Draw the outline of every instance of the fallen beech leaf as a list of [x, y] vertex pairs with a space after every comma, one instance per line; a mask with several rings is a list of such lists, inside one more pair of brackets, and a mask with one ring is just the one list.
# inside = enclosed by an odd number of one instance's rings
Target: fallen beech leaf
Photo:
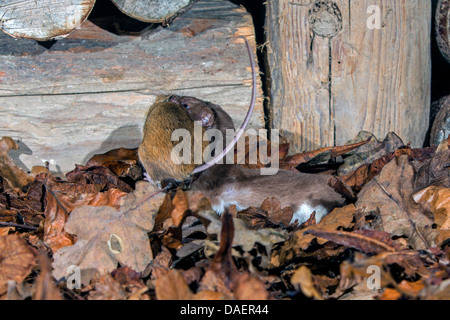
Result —
[[319, 300], [324, 300], [320, 294], [317, 290], [314, 284], [313, 277], [310, 269], [305, 266], [302, 266], [296, 270], [292, 276], [290, 280], [291, 284], [298, 290], [301, 290], [305, 296], [309, 298], [313, 298]]
[[3, 137], [0, 141], [0, 176], [6, 179], [12, 188], [19, 189], [23, 191], [34, 179], [33, 177], [28, 175], [22, 170], [18, 167], [15, 164], [11, 159], [8, 154], [10, 150], [18, 150], [19, 148], [18, 144], [14, 140], [9, 137]]
[[152, 272], [151, 277], [152, 279], [156, 279], [161, 277], [165, 275], [170, 269], [172, 262], [173, 258], [171, 253], [170, 252], [167, 248], [163, 246], [161, 252], [157, 254], [153, 261]]
[[172, 201], [172, 203], [175, 207], [171, 214], [173, 225], [176, 227], [180, 227], [185, 218], [186, 218], [187, 212], [189, 209], [187, 198], [184, 192], [180, 187], [179, 189], [177, 189], [176, 193]]
[[308, 162], [317, 163], [322, 163], [329, 160], [345, 154], [366, 144], [370, 141], [371, 137], [367, 140], [343, 146], [331, 147], [326, 147], [322, 148], [312, 151], [294, 155], [284, 158], [280, 163], [280, 168], [285, 169], [294, 168], [301, 164]]
[[292, 219], [294, 213], [292, 208], [290, 207], [281, 208], [281, 204], [279, 200], [273, 197], [267, 199], [262, 203], [261, 208], [267, 212], [268, 219], [275, 223], [281, 223], [285, 226], [289, 225]]
[[[109, 207], [96, 207], [84, 206], [75, 208], [65, 225], [65, 231], [78, 236], [78, 240], [75, 245], [62, 248], [54, 254], [53, 273], [58, 280], [66, 276], [66, 271], [69, 266], [76, 265], [81, 268], [81, 271], [90, 269], [95, 270], [101, 274], [109, 273], [115, 269], [118, 263], [129, 266], [138, 272], [143, 272], [152, 259], [152, 253], [147, 233], [153, 229], [155, 217], [166, 195], [158, 191], [149, 183], [143, 182], [137, 182], [135, 191], [122, 198], [120, 210]], [[91, 279], [84, 278], [81, 282], [86, 283]]]
[[414, 195], [414, 200], [425, 208], [429, 212], [433, 213], [435, 222], [439, 229], [439, 234], [436, 239], [437, 244], [440, 245], [444, 243], [450, 236], [450, 189], [432, 186], [419, 192]]
[[[308, 235], [306, 232], [310, 230], [315, 230], [332, 231], [337, 230], [341, 228], [348, 229], [352, 224], [354, 218], [354, 214], [356, 210], [354, 205], [349, 205], [342, 208], [336, 208], [329, 214], [324, 217], [319, 224], [312, 225], [302, 230], [296, 231], [293, 238], [296, 238], [296, 245], [302, 250], [306, 250], [309, 246], [312, 240], [317, 237], [313, 235]], [[325, 244], [328, 240], [319, 238], [317, 241], [320, 244]]]
[[384, 156], [391, 154], [396, 150], [404, 146], [404, 144], [400, 138], [394, 133], [389, 133], [383, 141], [379, 141], [372, 133], [361, 131], [355, 139], [348, 143], [357, 143], [357, 142], [370, 140], [367, 144], [363, 145], [353, 152], [353, 154], [345, 159], [345, 164], [340, 166], [338, 170], [338, 176], [344, 176], [355, 170], [363, 165], [369, 165]]
[[432, 157], [424, 162], [416, 161], [414, 163], [416, 173], [416, 177], [414, 183], [414, 190], [417, 191], [421, 190], [431, 185], [448, 188], [450, 188], [450, 176], [449, 172], [450, 154], [450, 147], [448, 141], [443, 140]]
[[127, 294], [118, 281], [116, 281], [110, 274], [106, 274], [92, 280], [93, 284], [94, 290], [90, 291], [88, 296], [88, 300], [126, 300]]
[[334, 231], [326, 231], [318, 229], [311, 229], [306, 231], [305, 230], [305, 234], [311, 234], [348, 247], [354, 248], [367, 253], [379, 253], [387, 251], [390, 252], [395, 252], [396, 250], [394, 247], [376, 239], [360, 234], [356, 232]]
[[232, 217], [227, 209], [221, 218], [222, 225], [220, 233], [220, 245], [211, 263], [205, 272], [199, 286], [202, 290], [217, 291], [221, 292], [226, 298], [231, 299], [231, 298], [245, 300], [253, 299], [254, 300], [265, 300], [269, 299], [269, 295], [265, 289], [263, 283], [259, 280], [247, 273], [239, 273], [232, 259], [232, 251], [233, 241], [235, 234], [234, 222], [239, 220]]
[[438, 233], [432, 229], [433, 222], [420, 208], [413, 200], [413, 188], [414, 172], [412, 166], [409, 162], [407, 156], [401, 156], [398, 160], [394, 159], [384, 167], [380, 175], [368, 183], [359, 194], [356, 207], [364, 212], [372, 213], [378, 211], [380, 217], [379, 222], [373, 226], [374, 229], [384, 231], [399, 237], [407, 237], [410, 245], [415, 249], [425, 249], [432, 246]]
[[2, 227], [4, 228], [0, 228], [0, 236], [5, 236], [9, 234], [11, 232], [15, 231], [15, 227]]
[[88, 160], [85, 167], [105, 166], [105, 163], [112, 162], [120, 162], [118, 161], [127, 162], [135, 162], [139, 161], [138, 157], [137, 148], [133, 149], [119, 148], [120, 149], [115, 149], [102, 154], [95, 155]]
[[127, 194], [117, 189], [110, 189], [105, 192], [99, 192], [102, 188], [98, 185], [82, 185], [77, 183], [65, 182], [58, 182], [48, 175], [40, 175], [36, 178], [36, 182], [41, 181], [45, 184], [47, 190], [46, 195], [45, 217], [44, 230], [44, 241], [54, 252], [65, 246], [69, 246], [74, 244], [74, 240], [73, 236], [64, 231], [64, 226], [68, 218], [69, 213], [76, 207], [81, 205], [100, 206], [107, 206], [118, 207], [121, 198]]
[[207, 291], [201, 291], [195, 294], [190, 290], [183, 277], [178, 270], [172, 269], [164, 276], [160, 278], [155, 281], [155, 286], [156, 296], [158, 300], [224, 300], [225, 296], [221, 292]]
[[260, 280], [248, 273], [238, 273], [233, 280], [232, 291], [233, 289], [234, 298], [237, 300], [269, 300], [270, 297], [263, 284]]
[[397, 291], [397, 290], [389, 288], [386, 288], [385, 290], [379, 299], [380, 300], [392, 301], [399, 300], [402, 296], [402, 294]]
[[95, 289], [89, 292], [88, 300], [150, 300], [149, 296], [145, 294], [149, 289], [143, 282], [141, 279], [141, 274], [128, 267], [120, 267], [110, 274], [108, 274], [98, 277], [94, 277], [91, 286]]
[[62, 206], [60, 202], [55, 196], [53, 192], [46, 192], [46, 203], [47, 203], [45, 211], [44, 236], [44, 242], [55, 252], [62, 247], [69, 246], [74, 244], [74, 237], [63, 229], [68, 217], [69, 212]]
[[133, 189], [116, 175], [106, 167], [88, 167], [77, 165], [76, 164], [76, 168], [72, 171], [66, 174], [66, 176], [70, 182], [78, 183], [83, 185], [87, 185], [92, 184], [101, 185], [102, 190], [114, 189], [118, 189], [124, 192], [128, 193], [133, 191]]
[[[248, 230], [243, 220], [233, 218], [234, 230], [233, 246], [240, 246], [243, 250], [247, 252], [253, 249], [256, 242], [266, 247], [266, 252], [270, 253], [273, 245], [277, 243], [285, 241], [287, 238], [287, 232], [281, 229], [264, 229], [257, 231]], [[200, 211], [199, 216], [211, 221], [207, 228], [208, 234], [217, 236], [218, 239], [221, 232], [222, 224], [215, 212], [211, 211]]]
[[16, 235], [8, 235], [4, 236], [0, 236], [0, 296], [6, 292], [8, 285], [8, 281], [12, 280], [18, 283], [22, 282], [36, 264], [36, 253], [27, 243]]
[[49, 259], [46, 255], [42, 254], [39, 256], [40, 272], [35, 282], [35, 290], [33, 296], [33, 300], [62, 300], [61, 295], [58, 288], [54, 284], [52, 275], [51, 274], [51, 264]]

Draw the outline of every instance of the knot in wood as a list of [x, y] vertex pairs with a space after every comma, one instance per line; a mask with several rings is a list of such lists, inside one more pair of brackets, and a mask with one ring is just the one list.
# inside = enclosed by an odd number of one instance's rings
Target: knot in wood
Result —
[[336, 3], [328, 1], [319, 1], [314, 4], [312, 9], [309, 12], [309, 19], [310, 29], [316, 34], [323, 37], [331, 38], [337, 35], [342, 29], [342, 15], [340, 10]]

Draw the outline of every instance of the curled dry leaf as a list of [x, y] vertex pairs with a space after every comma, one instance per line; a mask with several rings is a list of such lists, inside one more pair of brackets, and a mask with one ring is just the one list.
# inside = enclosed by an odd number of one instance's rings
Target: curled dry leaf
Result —
[[91, 286], [95, 289], [89, 292], [88, 300], [148, 300], [149, 296], [144, 293], [149, 290], [140, 278], [141, 274], [136, 272], [128, 267], [120, 267], [111, 274], [107, 274], [99, 277], [94, 277]]
[[437, 233], [432, 227], [434, 221], [427, 215], [420, 208], [413, 200], [413, 187], [414, 171], [412, 166], [409, 162], [407, 156], [403, 156], [398, 159], [394, 159], [384, 167], [380, 175], [367, 184], [359, 194], [356, 205], [360, 210], [371, 213], [379, 211], [380, 220], [372, 227], [376, 230], [384, 231], [399, 237], [407, 237], [410, 246], [415, 249], [425, 249], [432, 246], [435, 240]]
[[40, 254], [39, 258], [40, 270], [39, 275], [35, 281], [35, 289], [33, 295], [33, 300], [61, 300], [62, 298], [58, 288], [55, 285], [51, 272], [51, 265], [50, 260], [45, 254]]
[[100, 192], [101, 185], [90, 184], [86, 185], [77, 183], [56, 181], [52, 176], [43, 174], [37, 177], [35, 182], [41, 181], [45, 186], [47, 191], [45, 196], [46, 202], [45, 210], [44, 237], [44, 241], [54, 252], [65, 246], [69, 246], [74, 244], [74, 237], [64, 230], [64, 226], [70, 213], [74, 208], [82, 205], [99, 206], [107, 206], [118, 207], [120, 200], [126, 193], [117, 189], [110, 189], [104, 192]]
[[227, 299], [248, 300], [265, 300], [269, 299], [269, 295], [266, 290], [263, 283], [258, 279], [247, 273], [239, 273], [232, 258], [232, 249], [235, 232], [234, 221], [239, 219], [233, 219], [228, 210], [221, 217], [222, 226], [220, 233], [220, 246], [213, 259], [206, 271], [200, 283], [200, 288], [204, 290], [217, 291], [222, 293]]
[[0, 141], [0, 176], [7, 180], [12, 189], [24, 190], [34, 179], [33, 177], [28, 175], [15, 164], [11, 159], [8, 154], [10, 150], [18, 150], [19, 148], [18, 144], [14, 140], [9, 137], [3, 137]]
[[77, 165], [76, 164], [76, 168], [72, 171], [66, 174], [69, 181], [85, 185], [93, 184], [100, 185], [102, 190], [106, 190], [115, 188], [127, 193], [132, 192], [133, 190], [130, 185], [129, 185], [123, 181], [115, 174], [106, 167], [88, 167]]
[[[287, 232], [280, 229], [264, 229], [256, 231], [250, 230], [246, 227], [245, 222], [239, 219], [235, 218], [233, 220], [235, 233], [234, 233], [233, 246], [240, 246], [243, 250], [248, 252], [253, 249], [256, 242], [266, 247], [266, 252], [270, 253], [273, 245], [277, 243], [285, 241], [287, 238]], [[215, 235], [218, 239], [221, 231], [222, 224], [216, 213], [212, 211], [201, 211], [198, 215], [210, 221], [210, 223], [207, 228], [207, 233], [210, 235]]]
[[266, 211], [269, 219], [270, 220], [275, 223], [282, 223], [285, 227], [289, 225], [292, 219], [293, 215], [293, 209], [290, 207], [281, 208], [281, 204], [279, 200], [273, 197], [271, 198], [265, 199], [260, 208]]
[[384, 235], [388, 235], [389, 244], [384, 243], [388, 241], [381, 241], [377, 239], [357, 232], [333, 231], [328, 231], [317, 229], [312, 229], [305, 231], [305, 234], [311, 234], [328, 240], [338, 244], [345, 245], [343, 246], [354, 248], [367, 253], [379, 253], [387, 251], [389, 252], [393, 252], [397, 251], [393, 245], [392, 241], [387, 233], [383, 233]]
[[353, 224], [354, 216], [356, 209], [354, 205], [349, 205], [342, 208], [336, 208], [322, 219], [319, 224], [315, 224], [294, 232], [291, 238], [284, 243], [282, 247], [278, 249], [276, 253], [272, 254], [271, 261], [273, 267], [278, 267], [293, 259], [309, 247], [312, 241], [317, 238], [317, 242], [322, 245], [329, 241], [322, 238], [318, 238], [311, 234], [305, 234], [306, 231], [315, 229], [328, 231], [330, 230], [349, 229]]
[[298, 290], [301, 290], [306, 297], [313, 298], [319, 300], [324, 300], [320, 294], [315, 287], [313, 277], [310, 269], [305, 266], [302, 266], [296, 270], [292, 276], [290, 280], [291, 284]]
[[294, 168], [303, 163], [310, 162], [317, 164], [329, 161], [329, 160], [348, 153], [366, 144], [370, 141], [371, 137], [365, 141], [361, 141], [343, 146], [321, 148], [317, 150], [294, 155], [285, 158], [281, 161], [280, 166], [283, 170], [284, 169]]
[[158, 278], [155, 282], [155, 286], [156, 296], [158, 300], [222, 300], [226, 298], [222, 293], [207, 290], [201, 291], [195, 294], [191, 291], [187, 284], [185, 280], [178, 270], [172, 269], [164, 277]]
[[65, 277], [67, 268], [72, 265], [80, 266], [82, 274], [82, 282], [86, 283], [90, 280], [88, 275], [83, 280], [83, 271], [93, 270], [101, 274], [109, 273], [115, 269], [118, 263], [129, 266], [138, 272], [144, 272], [147, 266], [152, 261], [152, 252], [150, 248], [150, 243], [147, 233], [153, 229], [155, 217], [164, 199], [165, 195], [148, 183], [139, 181], [134, 192], [122, 198], [120, 210], [109, 207], [95, 207], [85, 206], [77, 207], [71, 214], [64, 228], [68, 233], [77, 235], [78, 239], [75, 245], [59, 249], [54, 256], [53, 273], [57, 280]]
[[439, 229], [439, 234], [436, 240], [439, 245], [443, 243], [450, 237], [450, 188], [444, 188], [431, 186], [419, 192], [414, 195], [414, 200], [421, 205], [428, 211], [434, 215], [434, 220]]
[[8, 281], [12, 280], [18, 283], [22, 282], [36, 264], [36, 253], [24, 240], [15, 235], [8, 235], [4, 236], [0, 236], [0, 296], [6, 292], [8, 285]]
[[366, 141], [370, 139], [368, 143], [360, 147], [352, 153], [349, 157], [345, 159], [345, 164], [339, 167], [338, 174], [340, 176], [346, 175], [356, 170], [363, 165], [371, 165], [374, 161], [392, 153], [396, 150], [404, 146], [403, 141], [394, 133], [389, 133], [383, 141], [379, 141], [372, 133], [361, 131], [355, 139], [348, 143], [356, 143], [362, 141]]
[[419, 191], [431, 185], [448, 188], [450, 188], [450, 137], [446, 140], [442, 141], [431, 158], [423, 162], [419, 161], [415, 161], [414, 164], [416, 175], [414, 182], [414, 190]]

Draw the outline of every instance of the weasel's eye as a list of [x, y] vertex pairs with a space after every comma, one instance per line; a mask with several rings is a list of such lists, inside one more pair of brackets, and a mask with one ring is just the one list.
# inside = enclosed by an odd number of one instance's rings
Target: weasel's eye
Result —
[[183, 104], [182, 107], [186, 109], [189, 109], [189, 105], [187, 104]]

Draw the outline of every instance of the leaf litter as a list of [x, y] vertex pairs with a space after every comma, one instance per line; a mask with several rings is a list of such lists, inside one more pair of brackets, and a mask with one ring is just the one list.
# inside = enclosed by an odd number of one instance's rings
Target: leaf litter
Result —
[[[92, 158], [83, 166], [79, 164], [63, 178], [56, 177], [45, 167], [33, 168], [29, 174], [18, 168], [8, 156], [8, 151], [17, 147], [12, 139], [5, 137], [0, 141], [0, 299], [172, 300], [261, 299], [338, 299], [342, 300], [363, 299], [395, 300], [404, 299], [450, 299], [450, 183], [449, 179], [450, 139], [435, 148], [411, 149], [392, 132], [381, 142], [370, 133], [362, 132], [355, 139], [342, 146], [288, 156], [289, 145], [282, 144], [279, 154], [281, 168], [288, 170], [317, 171], [318, 167], [335, 172], [328, 184], [347, 197], [347, 205], [336, 209], [317, 224], [314, 213], [304, 225], [291, 224], [292, 208], [282, 208], [277, 198], [267, 198], [260, 206], [238, 211], [232, 206], [221, 217], [212, 210], [209, 200], [202, 193], [178, 189], [163, 193], [144, 181], [136, 150], [120, 148]], [[81, 287], [69, 287], [74, 265], [81, 276]], [[374, 270], [380, 270], [378, 286], [368, 285]], [[247, 152], [243, 166], [255, 169], [264, 167], [263, 163], [249, 164]]]

